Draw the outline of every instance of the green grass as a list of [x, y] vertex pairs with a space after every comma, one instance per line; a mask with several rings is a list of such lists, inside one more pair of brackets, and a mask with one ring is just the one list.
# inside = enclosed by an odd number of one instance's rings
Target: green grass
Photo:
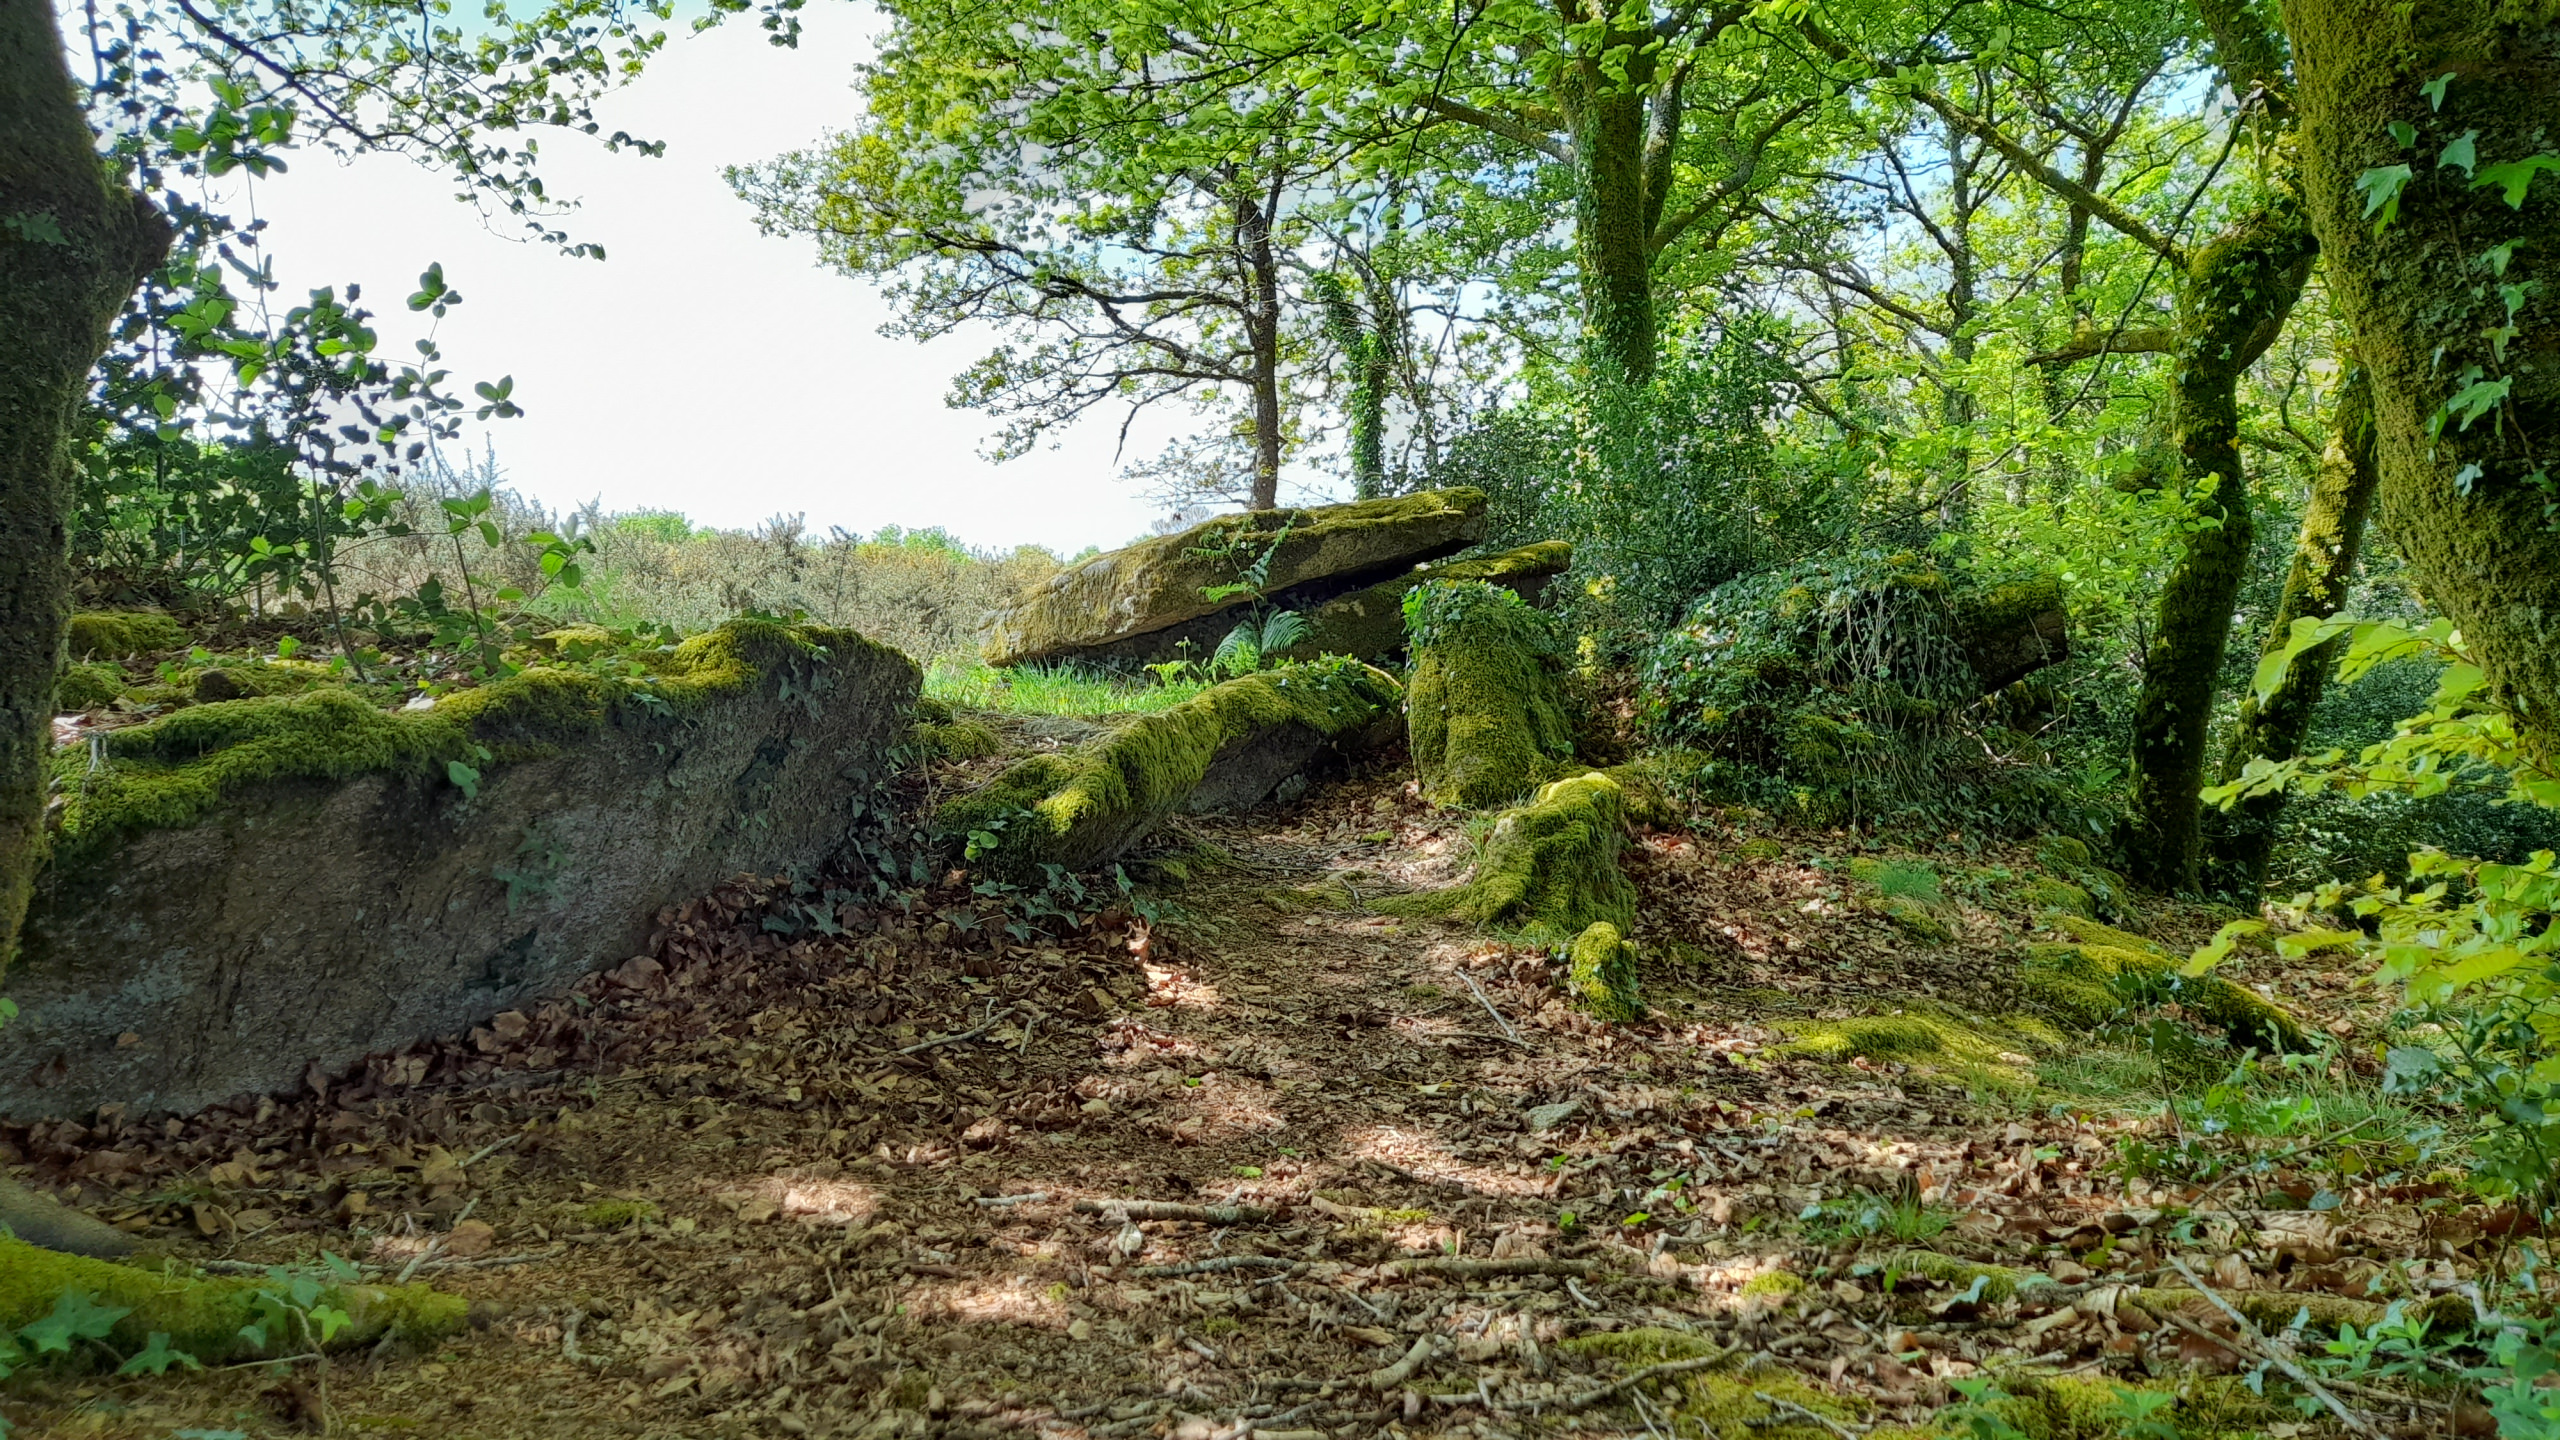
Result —
[[1892, 1194], [1861, 1193], [1819, 1203], [1799, 1217], [1807, 1240], [1822, 1244], [1838, 1244], [1860, 1239], [1885, 1238], [1912, 1244], [1945, 1232], [1954, 1222], [1953, 1212], [1922, 1203], [1915, 1192]]
[[1203, 682], [1158, 683], [1152, 676], [1132, 677], [1068, 667], [1025, 666], [997, 669], [970, 655], [946, 655], [936, 658], [927, 669], [924, 693], [954, 706], [1019, 714], [1089, 716], [1161, 712], [1183, 703], [1209, 687]]

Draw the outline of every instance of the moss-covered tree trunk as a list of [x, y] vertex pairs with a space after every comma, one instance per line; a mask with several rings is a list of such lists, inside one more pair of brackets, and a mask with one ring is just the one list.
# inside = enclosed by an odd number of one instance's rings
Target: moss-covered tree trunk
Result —
[[1314, 276], [1309, 288], [1323, 310], [1326, 332], [1349, 373], [1345, 403], [1346, 435], [1355, 499], [1374, 499], [1385, 494], [1384, 434], [1385, 402], [1392, 379], [1386, 312], [1381, 308], [1373, 324], [1365, 319], [1340, 276], [1327, 272]]
[[2275, 339], [2301, 292], [2315, 249], [2298, 205], [2280, 197], [2192, 256], [2179, 297], [2177, 343], [2173, 358], [2173, 440], [2180, 457], [2180, 481], [2192, 504], [2188, 543], [2163, 588], [2134, 721], [2131, 806], [2126, 843], [2128, 872], [2138, 883], [2163, 891], [2193, 891], [2199, 885], [2201, 842], [2199, 809], [2212, 707], [2252, 541], [2253, 521], [2238, 445], [2237, 381]]
[[[2296, 620], [2331, 618], [2346, 604], [2376, 490], [2372, 393], [2368, 373], [2356, 367], [2343, 386], [2265, 650], [2274, 652], [2285, 644]], [[2253, 694], [2243, 699], [2236, 727], [2224, 755], [2219, 778], [2229, 783], [2255, 758], [2282, 761], [2299, 753], [2329, 672], [2345, 642], [2343, 636], [2297, 658], [2262, 706]], [[2230, 810], [2209, 815], [2206, 884], [2214, 891], [2251, 901], [2263, 890], [2283, 795], [2254, 796]]]
[[67, 541], [73, 487], [64, 445], [67, 426], [106, 342], [109, 323], [170, 243], [169, 229], [153, 205], [115, 181], [104, 168], [77, 100], [51, 5], [44, 0], [0, 0], [0, 216], [0, 969], [13, 954], [42, 840], [43, 772], [69, 596]]
[[[1650, 33], [1620, 34], [1560, 67], [1556, 91], [1572, 142], [1572, 175], [1585, 343], [1592, 361], [1613, 380], [1641, 386], [1654, 375], [1658, 332], [1652, 273], [1654, 256], [1648, 200], [1649, 78], [1653, 68], [1644, 48]], [[1610, 73], [1612, 59], [1624, 68], [1623, 75]]]
[[[73, 490], [65, 442], [67, 426], [107, 340], [108, 326], [139, 282], [165, 253], [171, 237], [164, 219], [148, 200], [116, 182], [102, 165], [73, 88], [49, 0], [0, 0], [0, 977], [13, 953], [43, 846], [44, 767], [69, 597], [67, 541]], [[0, 1218], [30, 1242], [98, 1254], [129, 1248], [129, 1239], [92, 1219], [48, 1206], [0, 1177]]]
[[[2560, 5], [2544, 0], [2285, 0], [2308, 210], [2327, 257], [2328, 283], [2372, 378], [2381, 512], [2430, 605], [2455, 620], [2530, 752], [2560, 762], [2560, 351], [2560, 274], [2554, 274], [2553, 238], [2560, 233], [2560, 173], [2531, 173], [2536, 156], [2560, 167]], [[2368, 202], [2389, 194], [2395, 206], [2368, 213]]]

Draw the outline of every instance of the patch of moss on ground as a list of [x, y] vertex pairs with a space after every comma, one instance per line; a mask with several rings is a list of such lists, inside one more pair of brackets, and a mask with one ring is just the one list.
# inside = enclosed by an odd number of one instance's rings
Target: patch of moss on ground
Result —
[[1741, 1287], [1739, 1293], [1745, 1296], [1782, 1296], [1800, 1293], [1806, 1288], [1804, 1279], [1789, 1271], [1772, 1269], [1755, 1276]]
[[912, 727], [912, 739], [926, 755], [943, 760], [963, 760], [983, 758], [1000, 753], [1004, 748], [1002, 739], [992, 728], [976, 721], [955, 720], [942, 723], [921, 721]]
[[1371, 725], [1401, 694], [1393, 678], [1357, 662], [1327, 661], [1284, 667], [1228, 681], [1160, 714], [1139, 716], [1085, 746], [1023, 760], [980, 789], [944, 804], [934, 824], [948, 839], [972, 843], [986, 869], [1019, 877], [1036, 876], [1044, 863], [1081, 871], [1112, 857], [1179, 805], [1201, 781], [1219, 752], [1233, 742], [1294, 723], [1333, 738]]
[[2151, 941], [2094, 921], [2066, 914], [2051, 916], [2052, 922], [2077, 943], [2031, 945], [2020, 982], [2027, 997], [2064, 1024], [2087, 1030], [2119, 1019], [2129, 1007], [2170, 1003], [2229, 1034], [2235, 1043], [2272, 1051], [2299, 1050], [2308, 1042], [2302, 1026], [2287, 1010], [2244, 986], [2220, 975], [2189, 977], [2179, 974], [2182, 962]]
[[1570, 946], [1565, 989], [1579, 1007], [1596, 1018], [1623, 1024], [1643, 1020], [1647, 1012], [1641, 996], [1634, 948], [1625, 942], [1617, 927], [1603, 920], [1586, 927]]
[[1756, 838], [1742, 842], [1735, 850], [1741, 858], [1756, 861], [1773, 861], [1783, 857], [1786, 849], [1780, 841], [1768, 838]]
[[[71, 1256], [0, 1237], [0, 1333], [11, 1332], [51, 1315], [61, 1295], [76, 1292], [103, 1306], [127, 1309], [106, 1340], [122, 1354], [143, 1350], [154, 1333], [166, 1335], [168, 1346], [210, 1363], [311, 1349], [308, 1339], [285, 1333], [292, 1321], [277, 1317], [273, 1303], [260, 1301], [259, 1292], [276, 1288], [268, 1279], [194, 1278], [173, 1261], [164, 1269]], [[467, 1300], [422, 1286], [329, 1285], [314, 1302], [347, 1312], [350, 1321], [324, 1348], [338, 1351], [371, 1344], [388, 1334], [406, 1338], [432, 1338], [461, 1330], [467, 1321]], [[268, 1346], [254, 1346], [240, 1330], [263, 1319], [270, 1321]]]
[[1792, 1037], [1780, 1052], [1837, 1062], [1860, 1058], [1930, 1067], [1978, 1070], [2013, 1084], [2024, 1078], [2015, 1056], [2059, 1048], [2062, 1037], [2031, 1017], [2011, 1016], [1994, 1023], [1975, 1020], [1926, 1004], [1914, 1004], [1899, 1014], [1787, 1022], [1785, 1027]]
[[623, 1199], [610, 1199], [589, 1204], [578, 1212], [578, 1221], [591, 1229], [613, 1230], [655, 1220], [660, 1216], [659, 1207], [647, 1200]]
[[56, 776], [69, 799], [52, 840], [56, 866], [80, 864], [128, 834], [191, 825], [247, 785], [282, 779], [341, 780], [367, 772], [448, 776], [455, 761], [478, 769], [551, 755], [614, 724], [688, 719], [713, 698], [741, 690], [771, 666], [796, 666], [810, 678], [832, 660], [865, 651], [895, 655], [852, 631], [740, 619], [685, 641], [640, 679], [540, 668], [447, 696], [425, 710], [384, 711], [343, 687], [317, 688], [302, 694], [197, 705], [104, 737], [105, 767], [92, 773], [86, 753], [56, 756]]
[[1571, 720], [1564, 703], [1564, 652], [1551, 618], [1526, 604], [1516, 593], [1481, 581], [1439, 582], [1425, 586], [1408, 599], [1412, 663], [1407, 706], [1410, 751], [1431, 800], [1473, 808], [1509, 803], [1557, 772], [1574, 754]]
[[2091, 920], [2096, 920], [2095, 900], [2087, 890], [2070, 882], [2046, 876], [2037, 876], [2026, 882], [2019, 891], [2019, 898], [2031, 912], [2058, 911]]
[[1464, 884], [1433, 892], [1381, 898], [1373, 908], [1395, 914], [1447, 917], [1519, 932], [1531, 940], [1560, 944], [1600, 920], [1622, 928], [1632, 923], [1636, 893], [1618, 864], [1626, 831], [1622, 788], [1605, 775], [1594, 772], [1548, 783], [1529, 804], [1500, 815], [1485, 840], [1473, 874]]
[[178, 649], [187, 642], [183, 627], [169, 615], [152, 611], [95, 611], [75, 613], [68, 623], [66, 638], [68, 656], [74, 660], [121, 660], [141, 654]]

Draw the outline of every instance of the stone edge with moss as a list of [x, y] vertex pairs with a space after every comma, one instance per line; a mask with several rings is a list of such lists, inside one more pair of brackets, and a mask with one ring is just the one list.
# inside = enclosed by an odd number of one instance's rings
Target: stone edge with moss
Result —
[[[145, 1262], [121, 1263], [58, 1253], [0, 1236], [0, 1333], [11, 1333], [50, 1314], [63, 1294], [77, 1292], [107, 1306], [130, 1309], [106, 1339], [122, 1352], [142, 1351], [154, 1333], [166, 1335], [168, 1346], [211, 1364], [264, 1354], [291, 1354], [310, 1348], [303, 1338], [277, 1336], [262, 1351], [239, 1332], [262, 1317], [258, 1292], [275, 1288], [265, 1279], [193, 1276], [179, 1261], [158, 1262], [164, 1268], [145, 1268]], [[323, 1348], [336, 1351], [375, 1343], [387, 1335], [404, 1339], [430, 1339], [459, 1331], [468, 1323], [468, 1300], [423, 1286], [328, 1285], [314, 1303], [346, 1312], [349, 1321]]]
[[1034, 877], [1045, 863], [1082, 871], [1111, 859], [1181, 804], [1227, 747], [1283, 726], [1299, 725], [1329, 739], [1358, 735], [1391, 710], [1402, 692], [1393, 677], [1355, 661], [1331, 660], [1282, 667], [1224, 682], [1167, 711], [1139, 716], [1081, 747], [1019, 761], [982, 788], [944, 803], [935, 813], [935, 829], [955, 844], [979, 838], [983, 868], [1018, 877]]
[[1412, 663], [1407, 700], [1409, 749], [1428, 796], [1437, 803], [1473, 808], [1510, 803], [1571, 765], [1574, 754], [1573, 729], [1563, 696], [1564, 653], [1552, 620], [1507, 589], [1482, 581], [1442, 581], [1419, 587], [1405, 600]]
[[1632, 923], [1637, 894], [1618, 863], [1628, 826], [1623, 788], [1607, 775], [1592, 772], [1550, 782], [1526, 805], [1501, 814], [1487, 836], [1472, 875], [1464, 883], [1441, 890], [1381, 898], [1372, 908], [1388, 913], [1427, 918], [1448, 918], [1520, 933], [1532, 941], [1561, 944], [1601, 920], [1623, 929]]
[[57, 870], [85, 865], [131, 834], [193, 825], [247, 786], [289, 779], [337, 781], [368, 773], [451, 775], [454, 763], [481, 769], [551, 756], [610, 727], [688, 721], [715, 699], [739, 692], [775, 666], [838, 666], [857, 651], [913, 663], [851, 630], [741, 619], [691, 638], [652, 660], [650, 674], [637, 678], [541, 667], [446, 697], [424, 710], [385, 711], [340, 688], [318, 688], [302, 694], [206, 703], [103, 737], [104, 767], [92, 774], [87, 753], [60, 752], [53, 761], [56, 783], [67, 798], [50, 833], [50, 862]]
[[2301, 1051], [2309, 1045], [2307, 1032], [2289, 1010], [2221, 975], [2183, 976], [2180, 961], [2149, 940], [2074, 914], [2053, 911], [2046, 919], [2074, 942], [2030, 945], [2020, 980], [2027, 997], [2056, 1019], [2078, 1029], [2093, 1029], [2117, 1019], [2130, 1005], [2173, 1001], [2194, 1016], [2227, 1032], [2235, 1042], [2274, 1052]]

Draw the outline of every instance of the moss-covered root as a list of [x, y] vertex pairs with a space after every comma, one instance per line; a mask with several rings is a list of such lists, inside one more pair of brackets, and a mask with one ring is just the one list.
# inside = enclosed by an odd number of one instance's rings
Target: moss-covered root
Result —
[[1603, 920], [1587, 926], [1570, 946], [1566, 988], [1576, 1004], [1597, 1019], [1630, 1024], [1645, 1018], [1647, 1011], [1641, 997], [1634, 948], [1623, 939], [1617, 927]]
[[2027, 995], [2035, 1004], [2068, 1026], [2085, 1029], [2105, 1024], [2130, 1005], [2173, 1001], [2189, 1013], [2227, 1032], [2235, 1043], [2270, 1051], [2298, 1051], [2307, 1048], [2306, 1033], [2297, 1019], [2280, 1005], [2223, 976], [2184, 977], [2180, 961], [2149, 941], [2070, 914], [2054, 914], [2048, 918], [2076, 943], [2031, 946], [2023, 978]]
[[41, 1248], [92, 1257], [113, 1257], [129, 1254], [136, 1246], [131, 1236], [81, 1211], [69, 1208], [41, 1193], [27, 1189], [5, 1175], [0, 1175], [0, 1230]]
[[1601, 920], [1623, 928], [1632, 922], [1636, 893], [1618, 865], [1627, 827], [1623, 791], [1613, 779], [1595, 772], [1552, 782], [1540, 789], [1532, 803], [1502, 814], [1485, 840], [1473, 875], [1466, 883], [1440, 891], [1382, 899], [1373, 907], [1391, 913], [1456, 918], [1491, 927], [1518, 930], [1533, 939], [1563, 941]]
[[1551, 621], [1515, 593], [1481, 581], [1431, 583], [1408, 600], [1413, 661], [1407, 707], [1410, 749], [1428, 795], [1436, 802], [1474, 808], [1510, 803], [1573, 756], [1571, 725], [1563, 700], [1563, 659]]
[[992, 871], [1034, 876], [1045, 863], [1083, 870], [1115, 857], [1177, 807], [1201, 782], [1220, 753], [1230, 746], [1295, 724], [1330, 738], [1355, 735], [1390, 711], [1401, 691], [1392, 676], [1347, 660], [1289, 666], [1229, 681], [1161, 714], [1142, 716], [1073, 751], [1036, 756], [1010, 767], [988, 785], [945, 804], [936, 814], [936, 827], [954, 842], [966, 842]]
[[185, 633], [177, 621], [162, 613], [147, 611], [102, 611], [74, 613], [69, 622], [66, 648], [71, 660], [120, 660], [143, 653], [176, 649], [186, 643]]
[[[122, 1354], [145, 1349], [154, 1333], [167, 1336], [167, 1345], [208, 1363], [308, 1351], [314, 1338], [285, 1332], [294, 1322], [260, 1294], [278, 1289], [264, 1279], [195, 1278], [171, 1261], [165, 1271], [56, 1253], [14, 1239], [0, 1239], [0, 1333], [10, 1332], [49, 1316], [65, 1293], [83, 1294], [98, 1305], [128, 1310], [105, 1339]], [[324, 1347], [341, 1351], [373, 1343], [383, 1337], [430, 1338], [458, 1331], [467, 1323], [467, 1301], [423, 1286], [330, 1285], [323, 1288], [312, 1304], [344, 1312], [348, 1319]], [[242, 1334], [242, 1327], [268, 1322], [269, 1344], [260, 1348]]]

